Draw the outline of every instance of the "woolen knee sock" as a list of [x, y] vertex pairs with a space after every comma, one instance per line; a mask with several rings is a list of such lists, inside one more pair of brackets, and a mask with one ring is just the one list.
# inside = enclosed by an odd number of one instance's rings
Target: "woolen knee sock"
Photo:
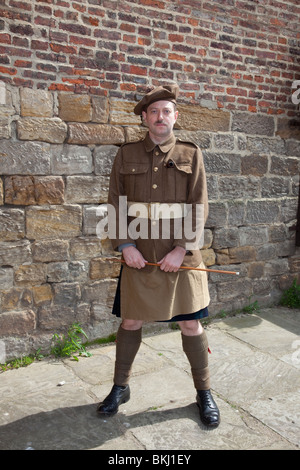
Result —
[[182, 334], [182, 341], [183, 349], [188, 359], [191, 366], [191, 370], [194, 383], [196, 390], [210, 390], [210, 377], [208, 365], [208, 342], [206, 334], [204, 330], [201, 334], [196, 336], [187, 336]]
[[138, 330], [125, 330], [120, 326], [117, 333], [116, 342], [116, 356], [114, 376], [114, 385], [124, 386], [128, 384], [130, 376], [132, 365], [141, 343], [142, 333], [142, 327]]

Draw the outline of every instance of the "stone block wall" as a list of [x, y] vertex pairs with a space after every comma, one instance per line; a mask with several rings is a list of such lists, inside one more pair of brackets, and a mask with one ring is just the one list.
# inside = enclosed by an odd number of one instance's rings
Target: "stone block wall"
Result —
[[300, 133], [298, 107], [291, 99], [293, 82], [300, 78], [299, 21], [300, 8], [294, 0], [283, 3], [275, 1], [258, 2], [229, 0], [225, 2], [186, 0], [182, 2], [149, 0], [135, 1], [27, 1], [3, 0], [0, 4], [0, 341], [5, 343], [7, 357], [30, 353], [41, 347], [47, 351], [53, 333], [64, 331], [75, 321], [80, 322], [91, 339], [106, 336], [116, 329], [116, 322], [110, 313], [120, 265], [106, 262], [113, 254], [109, 241], [97, 239], [96, 228], [101, 217], [97, 212], [98, 205], [106, 202], [110, 170], [115, 154], [122, 143], [140, 139], [146, 131], [132, 111], [136, 101], [149, 87], [173, 79], [180, 85], [179, 118], [175, 132], [181, 138], [194, 141], [202, 148], [207, 174], [211, 214], [206, 225], [203, 257], [208, 267], [239, 271], [241, 275], [210, 274], [211, 314], [235, 310], [257, 299], [261, 306], [278, 302], [282, 291], [299, 275], [299, 253], [294, 242], [298, 203], [300, 159]]

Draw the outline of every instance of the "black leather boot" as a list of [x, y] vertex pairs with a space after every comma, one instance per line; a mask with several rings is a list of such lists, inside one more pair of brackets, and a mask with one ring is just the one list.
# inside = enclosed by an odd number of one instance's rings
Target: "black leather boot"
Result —
[[220, 415], [219, 410], [211, 394], [210, 390], [198, 390], [196, 400], [197, 400], [197, 404], [199, 408], [201, 421], [207, 426], [212, 427], [217, 427], [220, 422]]
[[130, 390], [129, 385], [123, 386], [114, 385], [109, 395], [101, 402], [99, 404], [97, 408], [97, 412], [102, 415], [107, 417], [112, 416], [117, 413], [120, 405], [129, 401], [130, 397]]

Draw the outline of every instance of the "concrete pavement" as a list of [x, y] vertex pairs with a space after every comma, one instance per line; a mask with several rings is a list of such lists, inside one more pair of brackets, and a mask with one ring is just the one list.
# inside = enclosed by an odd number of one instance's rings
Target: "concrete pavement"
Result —
[[284, 308], [264, 309], [255, 315], [242, 315], [214, 322], [206, 328], [211, 351], [210, 360], [211, 378], [213, 394], [221, 412], [221, 424], [217, 429], [209, 430], [200, 422], [189, 365], [181, 347], [180, 331], [167, 330], [144, 337], [134, 365], [131, 383], [131, 400], [120, 407], [119, 413], [108, 420], [96, 415], [96, 404], [111, 390], [115, 350], [115, 344], [91, 348], [92, 356], [78, 361], [45, 359], [26, 368], [0, 373], [0, 450], [46, 450], [91, 449], [106, 450], [114, 457], [118, 450], [130, 450], [133, 456], [136, 451], [149, 450], [179, 451], [198, 450], [298, 450], [300, 442], [300, 310], [291, 310]]

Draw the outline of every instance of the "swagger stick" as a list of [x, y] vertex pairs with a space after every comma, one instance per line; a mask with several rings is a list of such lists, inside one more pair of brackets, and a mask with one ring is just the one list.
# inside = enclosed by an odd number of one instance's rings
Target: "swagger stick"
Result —
[[[180, 269], [191, 270], [201, 271], [218, 273], [223, 274], [239, 275], [239, 272], [233, 271], [219, 270], [204, 268], [197, 268], [193, 267], [181, 266]], [[107, 261], [115, 261], [120, 263], [124, 263], [126, 264], [125, 260], [117, 258], [111, 258]], [[144, 264], [151, 266], [160, 266], [160, 264], [156, 263], [147, 262]]]

